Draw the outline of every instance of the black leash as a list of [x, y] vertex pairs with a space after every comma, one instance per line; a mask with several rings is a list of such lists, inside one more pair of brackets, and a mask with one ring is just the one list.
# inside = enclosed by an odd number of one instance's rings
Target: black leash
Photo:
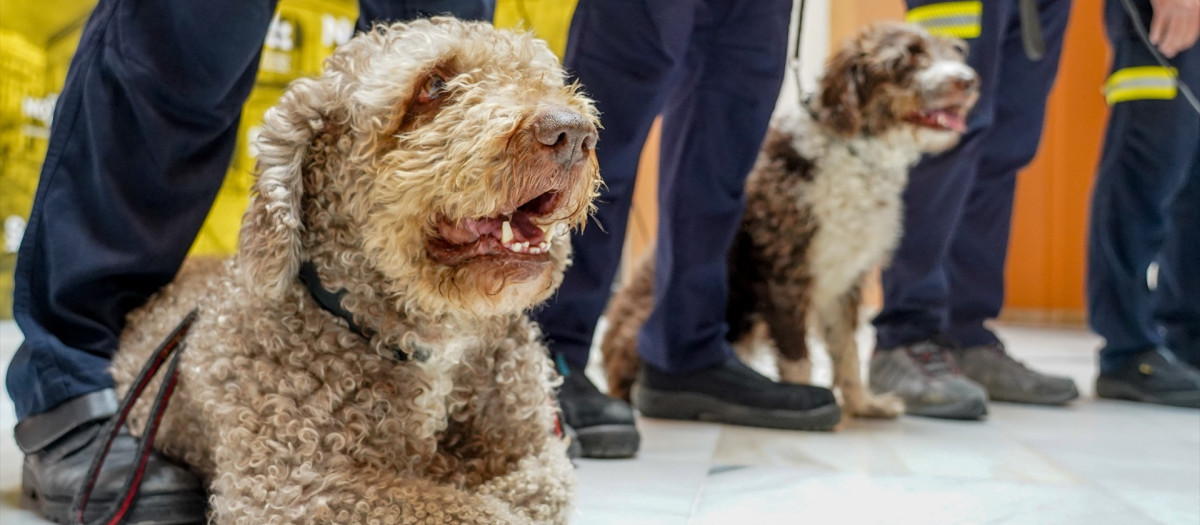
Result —
[[[1167, 60], [1150, 40], [1147, 31], [1138, 11], [1130, 0], [1121, 0], [1123, 6], [1130, 19], [1136, 34], [1158, 64], [1169, 72], [1174, 69]], [[1176, 73], [1169, 73], [1177, 87], [1194, 111], [1200, 114], [1200, 101], [1191, 89], [1189, 85], [1180, 79]]]
[[[114, 525], [122, 523], [135, 501], [144, 475], [147, 461], [159, 426], [166, 408], [177, 384], [177, 368], [182, 350], [185, 345], [183, 341], [197, 316], [197, 310], [191, 310], [153, 353], [120, 403], [117, 413], [107, 422], [101, 433], [104, 438], [101, 449], [93, 460], [82, 487], [72, 503], [70, 513], [72, 525], [88, 525], [99, 524]], [[126, 479], [121, 499], [98, 520], [87, 522], [83, 519], [101, 469], [115, 439], [120, 433], [132, 408], [163, 364], [174, 354], [167, 368], [162, 383], [149, 414], [132, 470]]]
[[800, 0], [796, 10], [796, 34], [790, 59], [790, 63], [797, 89], [797, 93], [802, 96], [804, 92], [801, 80], [801, 50], [803, 23], [806, 0]]

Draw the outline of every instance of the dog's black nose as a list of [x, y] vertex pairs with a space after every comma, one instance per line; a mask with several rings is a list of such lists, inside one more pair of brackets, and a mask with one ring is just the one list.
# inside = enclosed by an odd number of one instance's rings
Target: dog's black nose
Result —
[[579, 113], [565, 108], [555, 108], [546, 110], [535, 116], [532, 122], [532, 131], [538, 142], [551, 148], [554, 159], [565, 167], [569, 167], [586, 158], [589, 152], [594, 149], [597, 138], [597, 132], [595, 126]]

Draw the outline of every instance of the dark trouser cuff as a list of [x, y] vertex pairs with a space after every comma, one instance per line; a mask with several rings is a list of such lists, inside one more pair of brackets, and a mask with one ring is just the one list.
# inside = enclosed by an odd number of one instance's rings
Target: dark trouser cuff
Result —
[[15, 440], [19, 448], [26, 454], [38, 452], [56, 441], [83, 423], [107, 418], [115, 414], [118, 408], [118, 402], [114, 390], [110, 388], [75, 397], [44, 413], [28, 417], [19, 422], [15, 429]]

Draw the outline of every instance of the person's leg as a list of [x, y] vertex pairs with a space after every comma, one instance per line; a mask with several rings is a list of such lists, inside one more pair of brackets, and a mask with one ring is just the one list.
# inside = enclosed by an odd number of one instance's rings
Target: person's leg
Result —
[[950, 246], [956, 236], [966, 202], [974, 184], [980, 156], [996, 116], [996, 99], [1000, 88], [1005, 36], [1017, 16], [1016, 1], [958, 2], [909, 0], [907, 19], [937, 35], [961, 37], [970, 45], [967, 62], [980, 77], [980, 98], [968, 118], [968, 130], [956, 147], [942, 154], [927, 157], [912, 168], [904, 195], [903, 233], [889, 266], [882, 271], [883, 307], [873, 321], [877, 336], [876, 349], [871, 361], [869, 383], [875, 393], [894, 393], [904, 399], [908, 414], [961, 419], [977, 419], [986, 414], [986, 391], [959, 373], [949, 352], [957, 344], [944, 334], [948, 326], [949, 279], [947, 269]]
[[[1183, 187], [1175, 196], [1170, 212], [1165, 241], [1158, 257], [1159, 267], [1155, 297], [1155, 317], [1165, 330], [1165, 342], [1175, 355], [1195, 368], [1200, 368], [1200, 236], [1196, 230], [1200, 225], [1200, 138], [1195, 145], [1195, 156]], [[1193, 136], [1200, 137], [1198, 129]]]
[[[1089, 233], [1087, 291], [1089, 326], [1106, 340], [1100, 352], [1100, 373], [1095, 387], [1098, 396], [1200, 408], [1200, 372], [1177, 359], [1165, 347], [1154, 316], [1154, 295], [1147, 281], [1147, 270], [1163, 248], [1167, 305], [1181, 265], [1194, 272], [1197, 261], [1175, 261], [1183, 245], [1164, 244], [1169, 227], [1168, 216], [1173, 201], [1184, 193], [1200, 135], [1200, 118], [1177, 92], [1169, 70], [1158, 65], [1134, 31], [1120, 0], [1109, 0], [1107, 8], [1107, 29], [1113, 49], [1112, 74], [1105, 86], [1111, 112], [1093, 193]], [[1200, 85], [1200, 48], [1195, 46], [1170, 60], [1180, 79], [1192, 86]], [[1150, 19], [1150, 3], [1142, 0], [1139, 15], [1148, 27]], [[1184, 226], [1184, 235], [1195, 235]]]
[[356, 24], [356, 31], [366, 31], [375, 23], [384, 23], [396, 21], [403, 21], [438, 15], [449, 15], [465, 20], [491, 21], [495, 7], [495, 0], [359, 0], [359, 17]]
[[[229, 167], [243, 102], [253, 85], [264, 36], [274, 12], [274, 1], [223, 1], [216, 4], [163, 1], [102, 0], [88, 20], [59, 100], [34, 205], [18, 256], [15, 278], [14, 315], [26, 338], [9, 367], [6, 383], [19, 417], [15, 438], [25, 455], [22, 488], [53, 519], [63, 521], [97, 449], [101, 422], [117, 409], [107, 369], [128, 312], [173, 278], [207, 213]], [[141, 469], [143, 484], [128, 521], [151, 523], [202, 522], [206, 497], [198, 479], [186, 470], [153, 453]], [[140, 443], [126, 433], [116, 439], [93, 492], [95, 512], [116, 501]]]
[[[1106, 340], [1100, 355], [1101, 371], [1114, 370], [1135, 353], [1164, 343], [1153, 315], [1153, 297], [1147, 282], [1147, 270], [1164, 245], [1169, 207], [1186, 179], [1196, 149], [1200, 118], [1172, 88], [1165, 96], [1152, 91], [1131, 90], [1124, 86], [1159, 83], [1169, 87], [1171, 80], [1128, 26], [1128, 19], [1117, 0], [1111, 0], [1108, 7], [1110, 13], [1108, 28], [1114, 51], [1112, 73], [1107, 89], [1112, 108], [1093, 194], [1089, 238], [1087, 291], [1089, 325]], [[1182, 79], [1190, 85], [1200, 84], [1200, 49], [1193, 47], [1171, 61]], [[1168, 257], [1165, 282], [1173, 281], [1176, 268]], [[1195, 268], [1195, 260], [1187, 264]]]
[[659, 220], [654, 309], [639, 335], [638, 350], [644, 362], [631, 397], [645, 416], [681, 419], [700, 419], [746, 425], [798, 429], [828, 429], [838, 422], [841, 414], [829, 390], [808, 386], [776, 383], [752, 371], [733, 356], [725, 339], [729, 248], [739, 227], [744, 204], [744, 183], [759, 150], [783, 80], [790, 6], [789, 0], [715, 0], [706, 2], [698, 12], [696, 28], [681, 76], [664, 111], [659, 190]]
[[558, 292], [534, 315], [546, 335], [551, 353], [565, 381], [557, 396], [567, 425], [575, 430], [584, 457], [627, 457], [636, 453], [640, 442], [630, 405], [602, 394], [584, 375], [596, 323], [611, 295], [612, 282], [619, 264], [640, 152], [653, 121], [662, 106], [669, 82], [691, 33], [696, 0], [580, 0], [575, 13], [565, 57], [565, 67], [595, 102], [603, 120], [596, 152], [605, 185], [598, 200], [594, 221], [585, 231], [572, 233], [573, 261]]
[[1023, 49], [1020, 16], [1010, 17], [1000, 52], [1003, 58], [998, 76], [1003, 82], [995, 94], [995, 110], [993, 124], [985, 136], [974, 180], [962, 211], [961, 218], [950, 243], [946, 266], [948, 281], [948, 334], [965, 347], [998, 343], [996, 336], [983, 323], [999, 315], [1004, 299], [1004, 271], [1008, 245], [1017, 172], [1028, 164], [1036, 154], [1042, 133], [1047, 98], [1056, 76], [1066, 27], [1071, 7], [1071, 0], [1040, 0], [1039, 5], [1040, 17], [1046, 44], [1046, 55], [1040, 60], [1030, 60]]
[[687, 372], [721, 363], [729, 357], [726, 340], [727, 255], [744, 208], [744, 182], [755, 160], [781, 87], [785, 63], [790, 2], [777, 0], [751, 2], [711, 1], [701, 9], [692, 43], [686, 58], [685, 72], [664, 109], [659, 184], [659, 214], [655, 280], [655, 306], [639, 337], [639, 353], [648, 364], [668, 372]]
[[128, 312], [173, 278], [205, 217], [227, 171], [236, 138], [242, 103], [252, 88], [263, 40], [274, 10], [274, 1], [235, 1], [220, 5], [170, 2], [107, 0], [100, 3], [87, 23], [57, 106], [45, 163], [15, 270], [14, 315], [26, 339], [8, 370], [7, 385], [20, 419], [45, 411], [73, 397], [112, 386], [106, 370]]
[[980, 98], [968, 119], [968, 130], [955, 148], [947, 152], [925, 158], [910, 171], [909, 183], [904, 192], [904, 231], [890, 264], [882, 273], [884, 306], [873, 322], [877, 331], [877, 349], [887, 350], [933, 338], [946, 330], [949, 287], [946, 265], [951, 242], [955, 237], [967, 198], [973, 186], [987, 132], [995, 120], [997, 94], [999, 90], [1004, 38], [1012, 20], [1016, 19], [1015, 2], [982, 2], [973, 20], [975, 32], [942, 32], [943, 23], [958, 20], [960, 16], [951, 17], [945, 22], [936, 17], [927, 17], [925, 13], [936, 13], [949, 2], [908, 1], [910, 19], [934, 33], [963, 37], [971, 46], [966, 61], [980, 76]]
[[534, 316], [546, 333], [552, 352], [579, 366], [586, 365], [596, 324], [609, 299], [620, 260], [639, 158], [651, 125], [666, 100], [667, 87], [690, 38], [697, 0], [580, 0], [574, 17], [564, 60], [568, 73], [581, 83], [586, 94], [595, 100], [602, 119], [596, 153], [605, 185], [598, 200], [594, 221], [583, 231], [572, 234], [573, 261], [558, 292]]
[[1071, 0], [1042, 0], [1038, 5], [1047, 53], [1039, 60], [1030, 60], [1023, 49], [1020, 16], [1010, 17], [1002, 48], [1002, 61], [999, 76], [1004, 82], [997, 92], [994, 122], [983, 145], [974, 183], [967, 198], [958, 227], [951, 242], [946, 266], [949, 283], [949, 318], [948, 335], [964, 348], [955, 354], [963, 373], [986, 389], [991, 400], [1059, 405], [1079, 396], [1070, 378], [1042, 375], [1011, 358], [996, 335], [983, 324], [999, 314], [1004, 300], [1004, 276], [1017, 172], [1029, 163], [1037, 151], [1045, 115], [1046, 101], [1057, 73], [1064, 35], [1071, 7]]

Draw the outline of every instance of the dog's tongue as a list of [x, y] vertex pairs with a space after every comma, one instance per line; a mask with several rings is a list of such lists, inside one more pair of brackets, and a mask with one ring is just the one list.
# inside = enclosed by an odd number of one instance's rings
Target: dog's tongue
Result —
[[535, 245], [541, 243], [544, 239], [544, 231], [532, 222], [532, 215], [517, 210], [512, 217], [510, 223], [515, 242], [527, 242]]
[[967, 129], [965, 119], [956, 112], [944, 110], [935, 110], [920, 114], [919, 118], [922, 124], [932, 127], [937, 127], [947, 129], [958, 132], [963, 132]]

